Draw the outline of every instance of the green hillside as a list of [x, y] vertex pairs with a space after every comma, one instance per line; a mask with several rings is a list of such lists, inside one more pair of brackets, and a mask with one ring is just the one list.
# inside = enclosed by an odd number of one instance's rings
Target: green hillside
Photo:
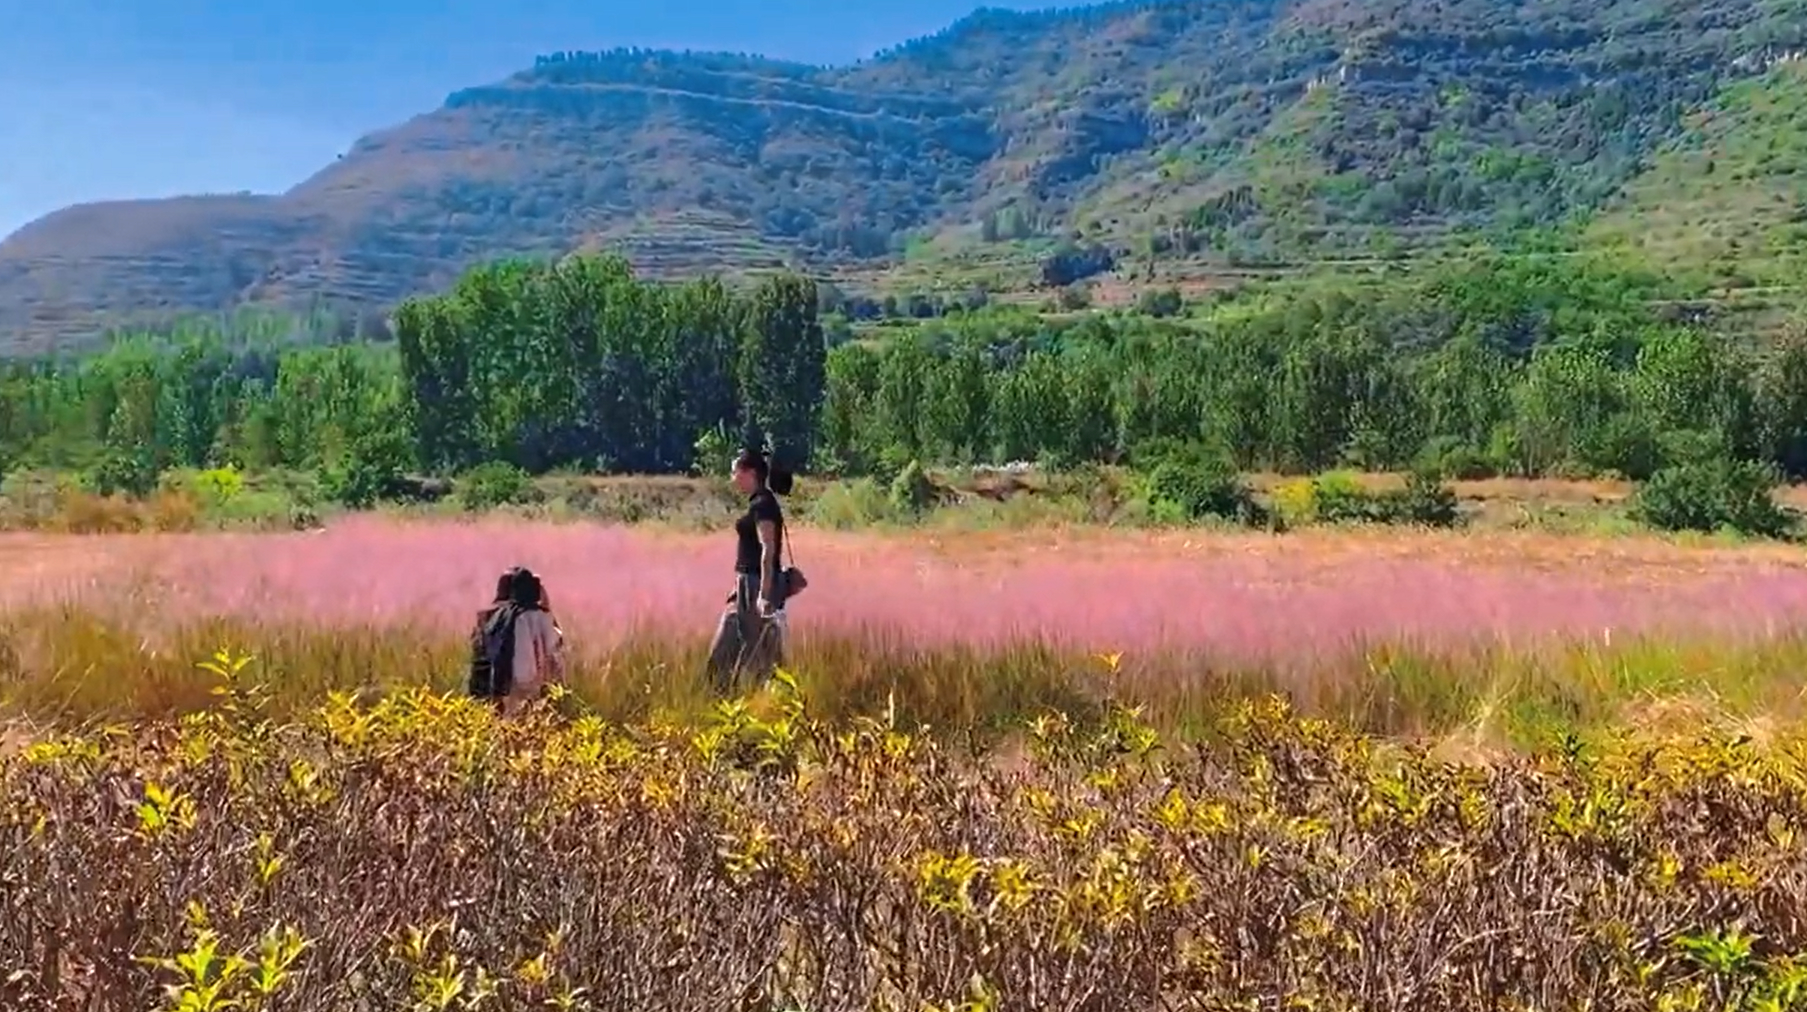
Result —
[[[547, 55], [511, 78], [453, 93], [441, 108], [360, 140], [341, 158], [286, 194], [104, 203], [60, 210], [0, 242], [0, 347], [33, 350], [89, 341], [106, 322], [239, 305], [381, 307], [446, 285], [473, 264], [507, 255], [555, 256], [575, 249], [618, 249], [654, 277], [720, 270], [733, 276], [789, 265], [874, 288], [986, 285], [1018, 288], [1035, 283], [1039, 258], [1076, 239], [1108, 244], [1119, 288], [1149, 275], [1200, 281], [1430, 255], [1485, 237], [1497, 243], [1536, 229], [1569, 228], [1604, 208], [1632, 209], [1668, 193], [1690, 196], [1675, 226], [1700, 218], [1729, 241], [1759, 226], [1765, 236], [1784, 239], [1781, 228], [1744, 219], [1783, 185], [1793, 140], [1778, 140], [1799, 72], [1771, 64], [1807, 47], [1800, 0], [1169, 0], [1031, 13], [982, 10], [939, 33], [848, 66], [816, 67], [738, 55], [631, 51]], [[1675, 270], [1716, 278], [1725, 270], [1786, 271], [1784, 259], [1748, 264], [1708, 243], [1661, 239]], [[1721, 151], [1709, 176], [1688, 147]], [[1609, 209], [1592, 236], [1610, 240]]]
[[1687, 288], [1718, 293], [1758, 308], [1800, 304], [1803, 285], [1807, 285], [1807, 62], [1796, 59], [1775, 65], [1759, 77], [1731, 84], [1712, 102], [1689, 116], [1686, 132], [1663, 147], [1651, 166], [1611, 201], [1587, 231], [1588, 242], [1624, 252], [1634, 262], [1668, 273]]

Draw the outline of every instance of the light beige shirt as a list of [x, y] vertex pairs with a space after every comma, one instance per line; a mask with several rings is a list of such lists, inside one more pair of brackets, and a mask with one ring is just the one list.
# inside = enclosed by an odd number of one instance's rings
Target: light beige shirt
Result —
[[509, 696], [530, 699], [538, 695], [542, 686], [548, 682], [562, 680], [564, 675], [563, 634], [550, 613], [536, 610], [523, 612], [516, 618], [513, 663], [513, 685]]

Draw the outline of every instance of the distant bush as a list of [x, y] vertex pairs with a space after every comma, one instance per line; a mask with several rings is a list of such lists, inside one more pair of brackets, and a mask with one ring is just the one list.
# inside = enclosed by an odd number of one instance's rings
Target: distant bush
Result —
[[893, 445], [885, 448], [874, 458], [866, 469], [866, 476], [870, 477], [882, 488], [888, 490], [893, 487], [898, 478], [915, 462], [915, 458], [904, 448]]
[[1152, 515], [1156, 520], [1189, 522], [1214, 517], [1251, 525], [1265, 524], [1269, 517], [1256, 500], [1227, 455], [1198, 444], [1167, 444], [1142, 448], [1139, 469], [1144, 474], [1145, 493]]
[[237, 468], [229, 465], [201, 471], [192, 479], [192, 487], [212, 505], [225, 506], [237, 498], [245, 491], [245, 477]]
[[121, 495], [143, 499], [157, 488], [160, 472], [151, 453], [141, 447], [111, 450], [95, 467], [88, 476], [93, 491], [103, 497]]
[[936, 497], [936, 491], [934, 485], [918, 461], [911, 459], [890, 484], [888, 497], [892, 508], [900, 513], [919, 514], [931, 507]]
[[1783, 537], [1791, 532], [1794, 518], [1774, 501], [1772, 491], [1777, 481], [1774, 470], [1760, 462], [1724, 460], [1691, 462], [1660, 469], [1638, 488], [1631, 503], [1631, 515], [1638, 521], [1660, 530], [1712, 532], [1726, 530], [1759, 537]]
[[1432, 527], [1452, 527], [1460, 520], [1459, 503], [1454, 491], [1433, 475], [1426, 473], [1412, 473], [1403, 489], [1391, 490], [1381, 494], [1385, 522]]
[[1315, 484], [1311, 478], [1293, 478], [1280, 483], [1270, 493], [1270, 508], [1287, 526], [1297, 526], [1312, 522], [1315, 518], [1316, 505]]
[[534, 498], [535, 487], [531, 477], [517, 466], [504, 462], [487, 462], [471, 469], [456, 482], [456, 496], [463, 508], [470, 511], [479, 511], [528, 502]]
[[1091, 307], [1092, 299], [1090, 292], [1083, 284], [1072, 284], [1061, 289], [1057, 297], [1057, 305], [1060, 310], [1072, 312], [1082, 310]]
[[1155, 317], [1167, 317], [1178, 315], [1184, 308], [1184, 300], [1178, 289], [1174, 287], [1144, 290], [1138, 298], [1137, 309], [1143, 314]]
[[320, 491], [330, 500], [355, 509], [369, 508], [381, 500], [395, 498], [403, 488], [403, 477], [409, 456], [406, 438], [398, 432], [373, 431], [355, 438], [345, 452], [322, 469], [319, 476]]
[[159, 488], [143, 499], [134, 499], [117, 493], [103, 496], [74, 487], [66, 487], [60, 493], [55, 511], [47, 515], [8, 517], [9, 523], [22, 521], [26, 526], [72, 534], [134, 533], [143, 531], [188, 532], [199, 528], [202, 515], [202, 505], [191, 491]]
[[353, 459], [323, 469], [320, 475], [321, 490], [330, 501], [355, 509], [369, 508], [388, 496], [400, 478], [400, 472], [370, 461]]
[[1497, 476], [1501, 469], [1498, 462], [1482, 451], [1471, 446], [1459, 439], [1445, 436], [1433, 438], [1427, 442], [1414, 461], [1415, 472], [1452, 480], [1478, 480]]
[[1094, 242], [1081, 245], [1067, 244], [1042, 259], [1040, 265], [1041, 279], [1044, 284], [1055, 287], [1064, 287], [1079, 281], [1111, 270], [1115, 265], [1115, 257], [1107, 246]]
[[62, 505], [71, 494], [85, 491], [81, 483], [70, 476], [40, 469], [14, 469], [0, 483], [0, 504], [4, 509], [4, 523], [7, 528], [34, 528], [44, 526], [61, 512]]
[[44, 524], [50, 529], [69, 534], [102, 534], [135, 532], [143, 529], [142, 507], [118, 494], [100, 495], [78, 489], [67, 489], [61, 497], [57, 512]]
[[1313, 480], [1313, 519], [1327, 523], [1370, 522], [1385, 522], [1378, 496], [1366, 490], [1352, 473], [1338, 471], [1321, 475]]
[[838, 313], [831, 313], [823, 317], [821, 322], [825, 344], [830, 348], [836, 347], [852, 340], [855, 336], [851, 323], [845, 315]]
[[159, 490], [151, 495], [146, 502], [143, 514], [143, 524], [150, 529], [162, 532], [187, 532], [196, 530], [201, 524], [205, 506], [193, 492], [182, 490]]
[[812, 524], [843, 530], [855, 529], [898, 519], [886, 488], [873, 478], [863, 477], [849, 481], [830, 484], [807, 504], [803, 512]]
[[693, 441], [691, 472], [705, 478], [726, 474], [735, 453], [734, 443], [725, 426], [718, 425], [707, 428]]
[[300, 531], [318, 529], [321, 525], [321, 520], [317, 510], [313, 506], [308, 504], [296, 503], [290, 507], [288, 521], [291, 528]]
[[1413, 472], [1403, 488], [1375, 491], [1365, 488], [1353, 473], [1331, 472], [1312, 479], [1285, 483], [1274, 492], [1274, 508], [1290, 523], [1364, 523], [1437, 527], [1453, 527], [1460, 519], [1458, 497], [1435, 475], [1428, 472]]

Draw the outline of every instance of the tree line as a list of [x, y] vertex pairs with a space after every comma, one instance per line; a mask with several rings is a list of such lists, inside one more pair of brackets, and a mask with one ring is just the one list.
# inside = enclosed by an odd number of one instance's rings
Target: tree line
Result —
[[1731, 341], [1703, 322], [1651, 308], [1658, 281], [1570, 261], [1483, 258], [1428, 274], [1366, 283], [1298, 282], [1230, 300], [1188, 317], [1116, 311], [1060, 320], [1009, 307], [985, 307], [827, 347], [818, 313], [824, 296], [808, 278], [781, 274], [739, 291], [711, 278], [673, 284], [637, 279], [618, 257], [575, 256], [556, 263], [505, 262], [471, 271], [447, 292], [404, 302], [389, 320], [394, 340], [305, 346], [220, 331], [169, 338], [136, 337], [81, 360], [11, 361], [0, 368], [0, 467], [81, 471], [101, 490], [146, 491], [170, 467], [316, 470], [353, 498], [370, 499], [400, 473], [454, 475], [498, 461], [536, 474], [561, 469], [664, 474], [723, 466], [705, 455], [736, 439], [769, 440], [787, 466], [839, 474], [895, 474], [910, 463], [1146, 463], [1184, 446], [1246, 469], [1425, 468], [1447, 475], [1613, 473], [1641, 479], [1672, 463], [1718, 458], [1765, 462], [1791, 478], [1807, 475], [1807, 340], [1798, 334], [1759, 348]]
[[1619, 474], [1639, 480], [1668, 465], [1718, 458], [1769, 462], [1790, 478], [1807, 475], [1807, 343], [1798, 334], [1761, 348], [1740, 344], [1703, 325], [1661, 318], [1634, 289], [1532, 268], [1472, 267], [1424, 284], [1387, 291], [1278, 294], [1241, 312], [1229, 307], [1204, 323], [1096, 314], [1064, 329], [1043, 325], [1028, 334], [1001, 334], [981, 323], [914, 328], [879, 347], [851, 343], [829, 353], [820, 456], [825, 465], [859, 470], [895, 468], [900, 461], [1038, 461], [1058, 466], [1082, 462], [1151, 459], [1178, 444], [1197, 444], [1245, 469], [1307, 474], [1340, 467], [1429, 470], [1446, 476]]
[[693, 467], [699, 436], [767, 442], [793, 468], [808, 464], [820, 402], [825, 348], [814, 282], [795, 275], [777, 275], [740, 294], [711, 278], [673, 286], [636, 279], [620, 257], [571, 257], [556, 264], [510, 261], [473, 270], [442, 295], [409, 300], [392, 314], [392, 341], [306, 346], [219, 328], [175, 336], [137, 335], [81, 360], [15, 360], [0, 367], [0, 468], [42, 468], [86, 473], [102, 491], [146, 492], [170, 468], [231, 464], [250, 470], [316, 470], [361, 499], [404, 472], [456, 474], [485, 462], [506, 462], [535, 473], [561, 469], [673, 472]]

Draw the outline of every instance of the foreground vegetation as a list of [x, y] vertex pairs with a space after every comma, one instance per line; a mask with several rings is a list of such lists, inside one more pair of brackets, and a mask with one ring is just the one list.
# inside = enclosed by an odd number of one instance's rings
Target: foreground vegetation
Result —
[[1293, 714], [1276, 700], [1235, 707], [1198, 749], [1167, 741], [1114, 701], [1084, 728], [1044, 712], [1011, 755], [976, 755], [886, 712], [829, 724], [788, 683], [689, 723], [655, 716], [626, 725], [550, 714], [505, 728], [472, 704], [415, 690], [376, 701], [341, 695], [281, 720], [239, 658], [215, 659], [219, 705], [174, 723], [41, 735], [0, 761], [0, 834], [12, 900], [0, 909], [0, 960], [15, 969], [0, 986], [9, 1007], [257, 1008], [1054, 1009], [1311, 1007], [1780, 1009], [1795, 1006], [1807, 977], [1807, 941], [1793, 915], [1804, 896], [1802, 740], [1788, 734], [1756, 745], [1710, 732], [1672, 741], [1632, 736], [1484, 766], [1456, 765]]
[[[1788, 546], [1689, 549], [1645, 541], [1384, 533], [1223, 534], [1197, 552], [1186, 534], [1017, 535], [937, 547], [923, 539], [812, 533], [807, 563], [816, 586], [794, 616], [793, 674], [725, 703], [706, 692], [700, 663], [725, 564], [716, 539], [588, 525], [396, 524], [362, 516], [315, 535], [0, 538], [0, 804], [0, 1002], [10, 1009], [766, 1009], [1430, 1008], [1797, 1008], [1807, 943], [1798, 926], [1807, 777], [1799, 683], [1807, 642], [1791, 628], [1805, 584]], [[464, 627], [505, 563], [526, 560], [545, 573], [572, 651], [571, 683], [530, 720], [505, 726], [456, 695], [469, 654]], [[195, 666], [221, 642], [249, 651]]]
[[[1055, 709], [1080, 726], [1097, 726], [1113, 693], [1136, 699], [1145, 720], [1167, 733], [1197, 736], [1247, 698], [1282, 693], [1303, 712], [1366, 733], [1416, 741], [1464, 755], [1542, 749], [1574, 735], [1592, 740], [1629, 724], [1698, 727], [1717, 716], [1755, 726], [1802, 719], [1798, 673], [1807, 662], [1807, 640], [1798, 634], [1637, 631], [1532, 635], [1452, 630], [1439, 637], [1350, 634], [1342, 643], [1316, 630], [1302, 630], [1286, 652], [1262, 654], [1245, 642], [1144, 648], [1101, 655], [1053, 642], [986, 640], [983, 628], [967, 643], [888, 629], [859, 634], [830, 626], [800, 636], [789, 657], [817, 715], [834, 722], [887, 709], [907, 723], [933, 725], [972, 745], [1001, 746], [1026, 724]], [[0, 624], [0, 718], [46, 727], [178, 720], [213, 706], [212, 683], [187, 660], [225, 638], [257, 652], [248, 673], [267, 683], [274, 717], [293, 718], [333, 693], [459, 691], [468, 661], [468, 638], [449, 627], [214, 616], [147, 625], [96, 608], [13, 611]], [[708, 622], [693, 622], [696, 633], [648, 632], [604, 644], [599, 630], [588, 640], [566, 613], [576, 647], [569, 687], [586, 712], [617, 722], [697, 719], [713, 705], [702, 677]], [[1219, 625], [1246, 625], [1245, 617], [1226, 613]]]

